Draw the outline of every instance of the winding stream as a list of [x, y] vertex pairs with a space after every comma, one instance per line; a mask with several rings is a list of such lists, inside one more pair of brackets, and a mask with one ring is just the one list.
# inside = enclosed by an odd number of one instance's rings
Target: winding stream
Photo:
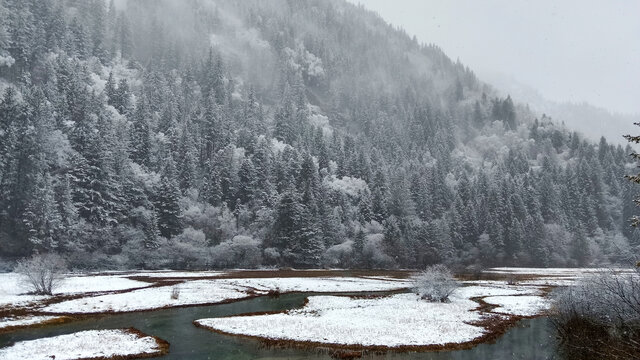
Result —
[[[286, 294], [277, 298], [267, 297], [260, 297], [227, 304], [170, 309], [113, 315], [94, 316], [87, 319], [64, 324], [32, 329], [25, 329], [5, 334], [0, 334], [0, 347], [6, 346], [13, 342], [63, 334], [84, 330], [134, 327], [147, 334], [157, 336], [168, 341], [171, 345], [169, 354], [157, 359], [187, 359], [192, 360], [215, 359], [229, 360], [272, 359], [332, 359], [328, 353], [311, 350], [293, 349], [275, 349], [265, 348], [259, 341], [217, 334], [194, 326], [192, 322], [197, 319], [224, 316], [252, 312], [284, 310], [302, 306], [305, 298], [313, 294]], [[481, 344], [469, 350], [422, 353], [390, 353], [364, 356], [368, 359], [431, 359], [435, 360], [480, 359], [557, 359], [553, 330], [548, 319], [538, 318], [530, 320], [523, 320], [494, 343]]]

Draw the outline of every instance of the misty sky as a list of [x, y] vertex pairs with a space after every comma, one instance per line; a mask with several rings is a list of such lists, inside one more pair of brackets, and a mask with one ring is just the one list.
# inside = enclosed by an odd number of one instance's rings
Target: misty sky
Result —
[[411, 35], [416, 35], [419, 41], [438, 45], [454, 60], [459, 57], [462, 62], [470, 67], [484, 80], [489, 80], [497, 74], [513, 78], [536, 89], [547, 99], [558, 101], [588, 102], [616, 112], [640, 113], [640, 0], [593, 1], [589, 0], [481, 0], [348, 0], [354, 3], [361, 3], [367, 8], [377, 12], [390, 23], [401, 26]]

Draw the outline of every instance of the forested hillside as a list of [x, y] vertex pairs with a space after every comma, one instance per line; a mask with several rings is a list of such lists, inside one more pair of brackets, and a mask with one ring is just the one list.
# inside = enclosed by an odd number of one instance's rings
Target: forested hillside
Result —
[[622, 177], [635, 166], [629, 148], [587, 141], [508, 97], [500, 97], [464, 66], [448, 58], [436, 45], [423, 45], [370, 12], [340, 0], [132, 0], [107, 3], [103, 0], [0, 0], [0, 69], [2, 97], [0, 104], [0, 256], [9, 259], [47, 251], [63, 253], [76, 268], [189, 268], [270, 266], [419, 268], [436, 263], [464, 266], [517, 265], [546, 266], [578, 266], [624, 261], [640, 244], [640, 233], [629, 226], [636, 189]]

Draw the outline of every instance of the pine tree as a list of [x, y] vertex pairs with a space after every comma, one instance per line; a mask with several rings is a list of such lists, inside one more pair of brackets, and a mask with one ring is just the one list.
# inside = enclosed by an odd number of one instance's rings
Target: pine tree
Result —
[[119, 37], [119, 45], [121, 56], [124, 58], [130, 58], [133, 54], [133, 41], [129, 21], [125, 14], [121, 13], [118, 19]]
[[177, 151], [178, 168], [178, 180], [180, 188], [183, 192], [185, 192], [196, 185], [196, 177], [197, 157], [195, 145], [189, 130], [190, 122], [185, 122], [182, 128]]
[[[3, 122], [7, 132], [3, 137], [6, 142], [3, 146], [3, 167], [0, 188], [0, 225], [1, 231], [7, 234], [7, 242], [4, 246], [6, 252], [10, 254], [26, 254], [36, 239], [45, 239], [45, 234], [39, 234], [45, 221], [44, 216], [51, 215], [52, 221], [54, 217], [51, 209], [53, 201], [50, 196], [50, 178], [43, 178], [47, 170], [47, 155], [44, 147], [49, 129], [47, 120], [51, 118], [51, 111], [44, 101], [42, 92], [37, 89], [30, 89], [26, 99], [21, 103], [14, 98], [12, 92], [7, 91], [0, 107], [8, 112], [4, 114]], [[47, 211], [40, 211], [38, 202], [42, 201]], [[46, 195], [46, 199], [37, 197]]]
[[161, 235], [166, 238], [170, 238], [175, 235], [179, 234], [182, 230], [182, 215], [179, 203], [181, 195], [177, 180], [177, 172], [174, 161], [171, 156], [167, 156], [164, 160], [165, 165], [162, 172], [159, 186], [156, 191], [154, 202], [157, 214], [158, 227]]
[[303, 208], [297, 195], [293, 190], [289, 190], [281, 195], [276, 211], [275, 221], [272, 232], [270, 245], [282, 251], [284, 251], [289, 244], [292, 244], [297, 241], [299, 226], [300, 225]]
[[576, 263], [577, 267], [584, 267], [588, 265], [590, 261], [592, 256], [590, 247], [586, 236], [584, 232], [579, 229], [574, 233], [572, 241], [571, 248], [572, 252], [572, 256]]
[[126, 78], [122, 78], [119, 82], [116, 90], [115, 91], [113, 104], [120, 114], [127, 115], [131, 112], [131, 96], [129, 86]]
[[270, 142], [264, 137], [260, 137], [257, 142], [255, 151], [253, 157], [253, 164], [255, 171], [255, 181], [256, 187], [254, 195], [257, 201], [259, 201], [264, 205], [273, 206], [272, 201], [273, 195], [275, 191], [272, 178], [273, 170], [273, 156]]
[[147, 249], [154, 249], [159, 246], [158, 239], [161, 234], [159, 229], [157, 213], [152, 211], [145, 214], [143, 221], [143, 231], [145, 236], [144, 243], [144, 247]]
[[10, 40], [8, 49], [11, 56], [16, 62], [13, 66], [16, 71], [16, 75], [20, 75], [21, 70], [28, 70], [31, 64], [32, 56], [35, 46], [36, 40], [34, 36], [36, 33], [34, 27], [34, 20], [32, 12], [30, 11], [28, 2], [19, 0], [4, 1], [8, 10], [6, 21]]
[[37, 176], [34, 192], [28, 202], [22, 216], [23, 222], [28, 235], [28, 240], [33, 248], [43, 251], [52, 251], [57, 249], [63, 233], [63, 222], [56, 205], [51, 177], [47, 174]]
[[223, 195], [221, 186], [220, 181], [220, 175], [219, 166], [213, 164], [212, 166], [211, 162], [207, 162], [205, 169], [205, 175], [203, 181], [203, 185], [200, 194], [202, 200], [207, 203], [214, 206], [219, 206], [222, 202]]
[[71, 34], [71, 40], [69, 44], [70, 48], [67, 50], [70, 52], [77, 55], [81, 59], [85, 59], [89, 56], [90, 52], [89, 47], [89, 39], [87, 35], [84, 27], [78, 18], [74, 18], [69, 26]]
[[109, 74], [106, 82], [104, 91], [107, 98], [107, 103], [115, 107], [117, 106], [118, 102], [117, 86], [112, 72], [109, 73]]
[[255, 170], [252, 162], [250, 158], [245, 158], [242, 163], [240, 167], [238, 176], [239, 180], [236, 198], [240, 199], [240, 204], [246, 204], [254, 199], [254, 195], [257, 191], [258, 184], [257, 182]]
[[384, 226], [384, 236], [383, 241], [385, 253], [393, 259], [396, 265], [403, 266], [407, 261], [407, 250], [404, 236], [402, 232], [398, 221], [395, 216], [391, 215], [386, 219]]
[[91, 29], [92, 55], [100, 59], [101, 61], [106, 62], [109, 56], [108, 51], [109, 50], [106, 46], [106, 39], [105, 34], [107, 29], [106, 27], [107, 11], [105, 1], [101, 0], [92, 0], [90, 5], [91, 23]]
[[151, 166], [152, 137], [152, 133], [150, 121], [151, 117], [148, 106], [148, 100], [143, 96], [138, 102], [132, 119], [133, 125], [131, 136], [131, 145], [132, 149], [131, 156], [132, 160], [137, 163], [148, 168]]
[[287, 144], [294, 144], [297, 138], [295, 123], [295, 110], [289, 94], [286, 94], [282, 102], [276, 110], [274, 116], [275, 127], [274, 134], [275, 138]]

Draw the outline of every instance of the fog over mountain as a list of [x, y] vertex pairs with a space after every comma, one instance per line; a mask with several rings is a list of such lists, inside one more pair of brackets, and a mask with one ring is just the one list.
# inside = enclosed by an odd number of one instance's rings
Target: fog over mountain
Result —
[[513, 1], [493, 0], [480, 2], [463, 0], [442, 1], [401, 0], [393, 2], [381, 0], [352, 0], [378, 13], [386, 20], [405, 29], [410, 36], [416, 36], [420, 42], [437, 44], [452, 58], [459, 58], [482, 78], [506, 93], [518, 93], [519, 101], [530, 103], [536, 110], [543, 112], [594, 139], [603, 135], [617, 142], [623, 139], [618, 135], [634, 130], [632, 124], [640, 118], [640, 106], [637, 100], [640, 96], [640, 48], [640, 17], [628, 15], [640, 13], [640, 3], [636, 1], [617, 1], [613, 3], [602, 1]]
[[[103, 269], [154, 268], [235, 268], [264, 267], [418, 268], [441, 263], [462, 269], [502, 265], [539, 266], [586, 266], [628, 262], [640, 245], [640, 232], [629, 226], [636, 188], [622, 176], [634, 171], [635, 163], [614, 132], [611, 139], [593, 140], [545, 116], [509, 89], [490, 86], [465, 63], [451, 58], [439, 45], [428, 44], [387, 23], [376, 13], [342, 0], [287, 1], [283, 0], [131, 0], [106, 3], [102, 0], [4, 0], [0, 2], [0, 206], [0, 258], [12, 260], [37, 252], [62, 254], [73, 267]], [[485, 56], [500, 63], [500, 56], [487, 51]]]
[[603, 108], [597, 107], [587, 103], [558, 102], [547, 99], [538, 91], [509, 77], [498, 74], [486, 74], [484, 78], [500, 92], [506, 94], [511, 94], [516, 98], [530, 106], [532, 110], [540, 114], [545, 114], [557, 122], [565, 125], [570, 129], [577, 130], [593, 141], [597, 141], [603, 136], [613, 143], [625, 145], [629, 142], [622, 136], [626, 134], [635, 134], [639, 128], [633, 124], [640, 122], [640, 115], [633, 115], [617, 113], [613, 113]]

